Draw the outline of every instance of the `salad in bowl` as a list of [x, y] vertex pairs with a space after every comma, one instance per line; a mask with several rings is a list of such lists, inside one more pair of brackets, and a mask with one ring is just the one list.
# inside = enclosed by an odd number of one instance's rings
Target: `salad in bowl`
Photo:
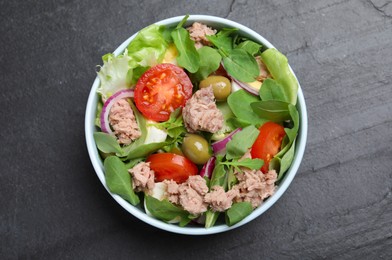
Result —
[[146, 27], [131, 37], [114, 52], [103, 56], [103, 65], [98, 67], [98, 76], [91, 90], [86, 113], [86, 136], [89, 153], [98, 176], [105, 187], [120, 205], [138, 218], [159, 228], [174, 232], [188, 234], [207, 234], [225, 231], [247, 223], [268, 209], [284, 192], [293, 178], [301, 161], [306, 141], [306, 109], [299, 83], [288, 63], [287, 58], [257, 33], [241, 25], [222, 18], [198, 15], [171, 18]]

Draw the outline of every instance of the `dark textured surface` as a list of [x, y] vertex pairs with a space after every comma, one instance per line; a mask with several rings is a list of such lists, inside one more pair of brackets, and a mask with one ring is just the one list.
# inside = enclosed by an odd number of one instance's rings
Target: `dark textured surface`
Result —
[[[266, 1], [195, 1], [187, 4], [179, 1], [88, 1], [1, 1], [0, 6], [0, 105], [2, 128], [0, 132], [0, 183], [1, 187], [0, 208], [1, 259], [170, 259], [237, 259], [241, 257], [257, 259], [392, 259], [392, 2], [387, 0], [294, 1], [290, 0]], [[136, 219], [116, 204], [101, 185], [89, 161], [84, 138], [84, 112], [88, 94], [95, 76], [95, 65], [100, 64], [102, 55], [113, 50], [134, 32], [156, 21], [185, 13], [214, 15], [228, 18], [250, 27], [267, 38], [287, 56], [301, 83], [308, 106], [309, 120], [309, 132], [307, 149], [299, 173], [285, 194], [269, 211], [250, 223], [234, 231], [211, 236], [193, 237], [171, 234], [149, 226]]]

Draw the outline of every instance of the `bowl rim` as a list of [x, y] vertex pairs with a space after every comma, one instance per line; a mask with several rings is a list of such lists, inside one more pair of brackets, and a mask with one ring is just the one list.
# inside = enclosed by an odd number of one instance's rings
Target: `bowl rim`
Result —
[[[293, 162], [273, 195], [266, 200], [248, 216], [238, 223], [230, 227], [224, 224], [218, 225], [207, 229], [203, 227], [181, 227], [177, 225], [167, 223], [149, 216], [142, 210], [132, 205], [117, 195], [110, 192], [107, 187], [104, 175], [103, 164], [100, 158], [93, 136], [96, 129], [94, 123], [96, 112], [96, 106], [98, 99], [98, 95], [96, 91], [99, 86], [100, 82], [98, 77], [96, 77], [91, 88], [88, 98], [85, 115], [85, 135], [87, 148], [90, 160], [97, 175], [103, 186], [116, 202], [135, 217], [150, 225], [163, 230], [175, 233], [189, 235], [204, 235], [220, 233], [234, 229], [248, 223], [268, 210], [283, 194], [287, 189], [296, 175], [304, 154], [307, 138], [308, 126], [306, 105], [303, 93], [299, 81], [290, 66], [290, 69], [298, 82], [298, 90], [297, 107], [300, 117], [300, 126], [297, 138]], [[227, 27], [238, 28], [240, 33], [257, 41], [262, 43], [269, 48], [275, 48], [271, 43], [258, 33], [243, 25], [227, 19], [215, 16], [207, 15], [190, 15], [187, 21], [189, 23], [197, 21], [207, 23], [208, 25], [215, 24], [219, 24]], [[176, 24], [182, 20], [184, 16], [176, 16], [156, 22], [154, 24], [171, 26]], [[138, 33], [136, 32], [119, 46], [113, 53], [117, 55], [121, 54], [127, 46]]]

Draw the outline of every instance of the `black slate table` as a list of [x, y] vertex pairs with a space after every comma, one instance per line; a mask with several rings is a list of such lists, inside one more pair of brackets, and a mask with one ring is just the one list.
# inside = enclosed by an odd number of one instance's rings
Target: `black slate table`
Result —
[[[0, 6], [0, 105], [2, 128], [0, 132], [0, 181], [1, 185], [0, 208], [0, 258], [5, 259], [325, 259], [392, 259], [392, 4], [390, 0], [260, 1], [253, 0], [213, 1], [74, 1], [1, 1]], [[140, 221], [121, 208], [107, 193], [96, 176], [86, 150], [84, 134], [84, 116], [87, 97], [103, 54], [110, 52], [136, 31], [156, 21], [186, 13], [214, 15], [231, 19], [250, 27], [268, 39], [287, 56], [302, 85], [309, 112], [309, 135], [303, 162], [296, 177], [287, 191], [275, 205], [259, 218], [231, 232], [202, 237], [178, 235], [159, 230]]]

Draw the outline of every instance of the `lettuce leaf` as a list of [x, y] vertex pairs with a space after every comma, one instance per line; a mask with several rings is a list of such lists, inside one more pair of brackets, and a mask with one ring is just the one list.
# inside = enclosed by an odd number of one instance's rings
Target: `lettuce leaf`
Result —
[[130, 87], [130, 80], [132, 77], [132, 68], [129, 64], [132, 58], [128, 54], [127, 49], [125, 52], [121, 55], [115, 56], [112, 54], [107, 54], [102, 57], [103, 61], [103, 65], [98, 73], [98, 76], [100, 80], [100, 86], [97, 91], [97, 92], [101, 94], [104, 100], [105, 100], [115, 93], [120, 90], [125, 89]]
[[103, 66], [101, 66], [98, 75], [101, 82], [97, 92], [101, 94], [104, 100], [105, 100], [118, 91], [123, 89], [130, 88], [137, 80], [146, 69], [161, 62], [168, 47], [168, 44], [163, 36], [164, 26], [159, 26], [154, 24], [141, 30], [126, 48], [123, 54], [116, 56], [110, 53], [103, 56]]
[[272, 48], [263, 52], [261, 55], [262, 60], [277, 83], [282, 86], [283, 93], [288, 100], [288, 102], [294, 105], [296, 104], [297, 98], [298, 87], [298, 83], [295, 77], [291, 71], [288, 62], [287, 57], [274, 48]]
[[150, 67], [155, 65], [161, 62], [167, 49], [169, 45], [165, 39], [163, 33], [166, 27], [153, 24], [141, 30], [128, 46], [127, 48], [129, 55], [132, 59], [131, 61], [131, 65], [134, 69], [139, 66], [146, 67]]

